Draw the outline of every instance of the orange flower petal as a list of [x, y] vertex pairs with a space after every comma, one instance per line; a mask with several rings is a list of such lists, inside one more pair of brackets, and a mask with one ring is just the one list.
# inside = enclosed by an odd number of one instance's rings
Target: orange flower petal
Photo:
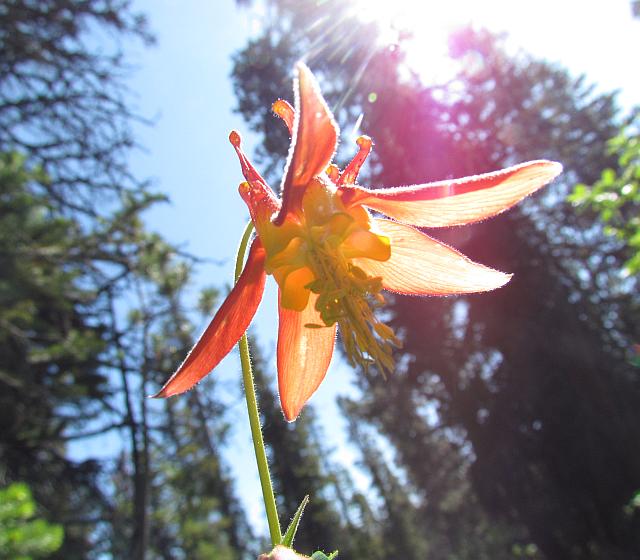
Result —
[[[292, 311], [279, 306], [279, 327], [277, 349], [277, 364], [280, 399], [285, 418], [289, 421], [295, 420], [301, 410], [325, 377], [333, 352], [337, 325], [326, 327], [315, 308], [317, 296], [312, 293], [306, 308], [301, 312]], [[319, 328], [307, 327], [308, 324], [323, 325]]]
[[259, 239], [254, 238], [245, 267], [238, 281], [202, 335], [178, 369], [154, 397], [167, 397], [181, 393], [190, 389], [217, 366], [220, 361], [228, 354], [249, 326], [263, 295], [266, 276], [264, 271], [265, 251]]
[[345, 192], [345, 201], [351, 204], [355, 203], [365, 205], [399, 221], [421, 227], [439, 227], [472, 223], [501, 213], [554, 179], [562, 170], [562, 164], [550, 161], [540, 160], [525, 163], [496, 172], [453, 180], [413, 186], [373, 190], [356, 187]]
[[374, 219], [373, 230], [389, 238], [391, 242], [391, 258], [386, 261], [377, 261], [363, 258], [353, 259], [353, 262], [369, 275], [382, 278], [383, 287], [394, 292], [416, 295], [447, 295], [488, 291], [503, 286], [512, 276], [472, 261], [456, 250], [431, 238], [412, 227], [385, 219]]
[[314, 177], [323, 173], [331, 161], [337, 145], [338, 127], [321, 93], [315, 78], [307, 66], [299, 62], [296, 67], [297, 77], [294, 84], [296, 112], [293, 124], [292, 141], [282, 186], [283, 204], [279, 215], [275, 222], [278, 226], [283, 222], [287, 214], [299, 208], [305, 188]]

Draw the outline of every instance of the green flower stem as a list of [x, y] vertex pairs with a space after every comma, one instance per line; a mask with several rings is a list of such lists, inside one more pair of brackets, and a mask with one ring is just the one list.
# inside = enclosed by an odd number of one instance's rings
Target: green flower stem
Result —
[[[281, 543], [282, 537], [275, 498], [273, 490], [261, 427], [251, 364], [248, 340], [245, 332], [239, 342], [239, 348], [245, 393], [252, 436], [261, 485], [272, 545], [275, 546]], [[235, 282], [237, 282], [243, 269], [246, 250], [253, 231], [253, 223], [249, 222], [244, 232], [237, 254], [235, 269]]]

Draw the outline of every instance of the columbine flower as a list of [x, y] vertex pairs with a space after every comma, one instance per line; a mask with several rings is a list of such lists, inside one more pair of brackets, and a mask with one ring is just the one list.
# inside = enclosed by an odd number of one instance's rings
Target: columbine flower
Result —
[[[511, 276], [473, 262], [454, 249], [436, 241], [413, 227], [441, 227], [474, 223], [504, 211], [559, 175], [562, 165], [548, 161], [533, 161], [488, 174], [413, 186], [372, 190], [356, 185], [357, 173], [371, 150], [372, 140], [362, 135], [358, 140], [359, 152], [341, 173], [331, 162], [337, 146], [338, 128], [310, 70], [299, 62], [294, 88], [296, 110], [284, 100], [275, 101], [272, 109], [285, 123], [293, 137], [279, 200], [242, 151], [239, 133], [232, 132], [229, 138], [238, 155], [245, 180], [238, 188], [247, 205], [256, 231], [243, 272], [228, 297], [183, 363], [156, 396], [166, 397], [186, 391], [204, 377], [227, 355], [248, 327], [262, 297], [266, 273], [273, 275], [279, 287], [277, 362], [280, 399], [286, 419], [293, 420], [323, 380], [332, 356], [337, 326], [350, 362], [366, 365], [374, 362], [382, 372], [393, 369], [392, 347], [399, 344], [392, 330], [377, 318], [374, 310], [384, 302], [381, 290], [414, 295], [445, 295], [489, 291], [506, 284]], [[367, 207], [391, 218], [372, 218]]]

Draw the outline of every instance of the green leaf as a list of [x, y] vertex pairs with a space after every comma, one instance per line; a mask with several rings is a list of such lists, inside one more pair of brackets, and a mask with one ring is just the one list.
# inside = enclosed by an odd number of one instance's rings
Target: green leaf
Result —
[[603, 171], [601, 176], [601, 180], [600, 182], [606, 185], [610, 185], [614, 183], [616, 179], [616, 174], [614, 170], [609, 168]]
[[39, 557], [56, 551], [61, 547], [64, 537], [63, 526], [51, 524], [42, 519], [32, 519], [36, 509], [36, 504], [33, 500], [29, 487], [23, 483], [14, 483], [8, 487], [0, 490], [0, 547], [2, 558], [29, 559], [35, 556]]
[[312, 554], [311, 559], [314, 560], [332, 560], [337, 557], [338, 553], [338, 551], [337, 550], [332, 553], [327, 556], [327, 555], [320, 551], [317, 551]]
[[572, 194], [568, 196], [568, 201], [575, 205], [583, 204], [589, 195], [589, 191], [586, 185], [582, 184], [577, 184], [574, 188], [574, 190]]
[[305, 508], [309, 500], [309, 496], [307, 494], [303, 499], [301, 503], [293, 517], [282, 539], [281, 544], [287, 547], [291, 548], [299, 525], [299, 523]]

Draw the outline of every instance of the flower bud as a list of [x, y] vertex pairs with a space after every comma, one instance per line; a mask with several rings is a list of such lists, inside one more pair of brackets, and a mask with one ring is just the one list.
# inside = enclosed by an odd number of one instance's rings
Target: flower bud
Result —
[[263, 554], [258, 557], [258, 560], [301, 560], [308, 559], [309, 557], [296, 553], [295, 551], [289, 548], [279, 545], [274, 548], [272, 552], [268, 554]]

